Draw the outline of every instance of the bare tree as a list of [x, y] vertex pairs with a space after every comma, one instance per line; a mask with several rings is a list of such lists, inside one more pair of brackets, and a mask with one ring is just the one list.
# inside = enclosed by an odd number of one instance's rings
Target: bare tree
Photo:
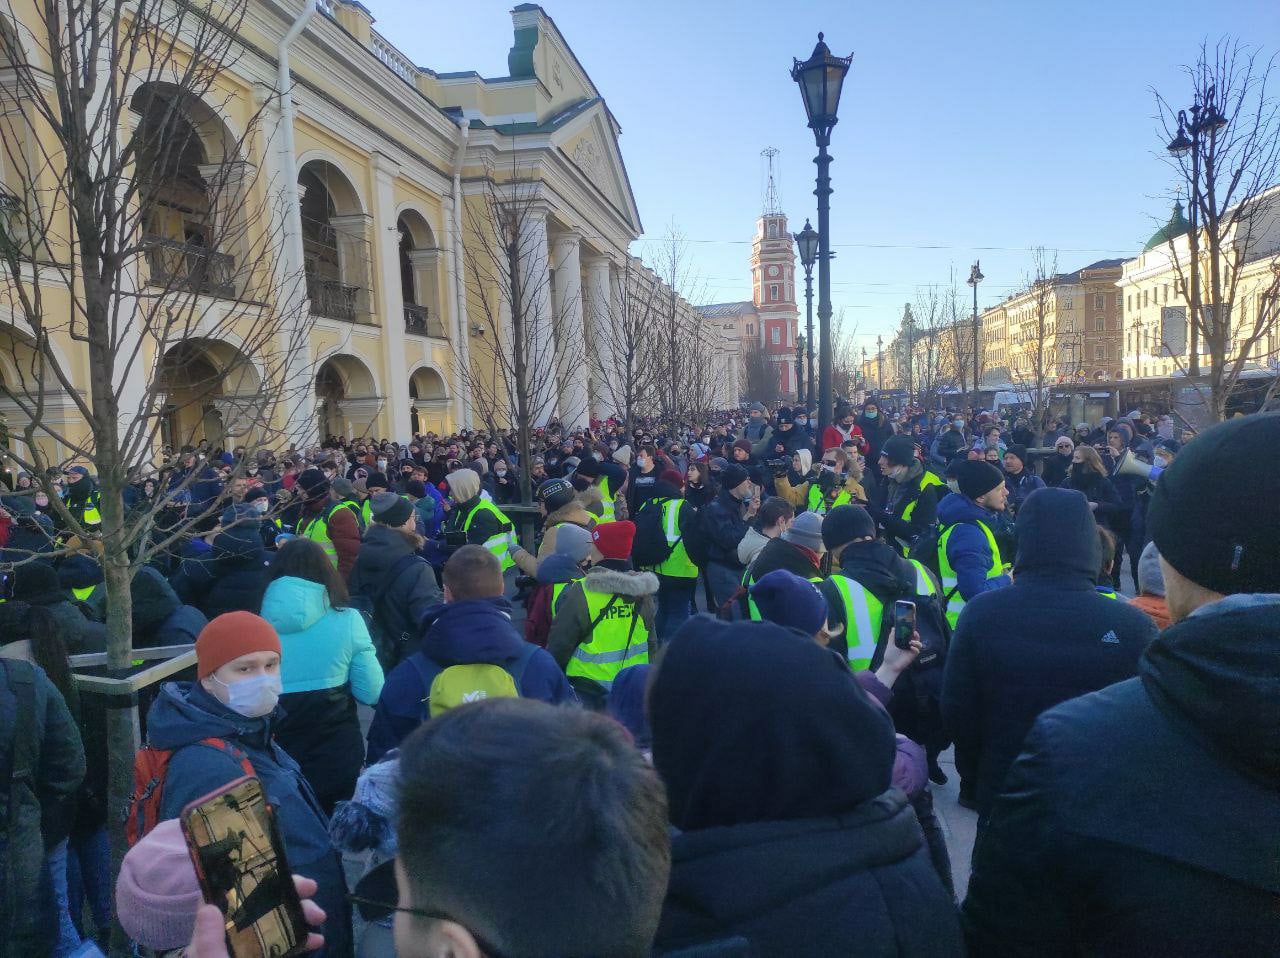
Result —
[[857, 324], [848, 322], [846, 310], [842, 306], [832, 320], [833, 392], [836, 397], [851, 399], [856, 388], [860, 366], [858, 351], [854, 343], [857, 333]]
[[947, 384], [944, 375], [943, 360], [948, 332], [947, 319], [944, 300], [937, 286], [927, 286], [918, 290], [913, 314], [916, 325], [916, 345], [913, 351], [914, 379], [917, 386], [919, 404], [926, 409], [933, 409], [940, 391]]
[[[164, 0], [52, 0], [32, 6], [22, 23], [0, 18], [0, 53], [8, 79], [0, 88], [4, 182], [0, 235], [3, 299], [15, 321], [0, 337], [0, 350], [15, 373], [0, 388], [21, 419], [21, 447], [5, 450], [5, 457], [36, 477], [65, 531], [62, 552], [78, 546], [97, 555], [104, 571], [108, 669], [125, 675], [133, 658], [130, 583], [136, 569], [224, 508], [217, 498], [157, 531], [156, 518], [201, 476], [156, 459], [162, 440], [175, 447], [210, 429], [246, 447], [245, 460], [286, 440], [306, 442], [314, 378], [303, 310], [302, 276], [287, 269], [281, 256], [286, 222], [277, 184], [264, 183], [250, 159], [263, 153], [264, 115], [276, 102], [268, 95], [234, 134], [222, 117], [247, 111], [219, 81], [244, 52], [238, 37], [248, 0], [233, 0], [215, 7]], [[136, 708], [108, 709], [111, 821], [122, 822], [137, 734]], [[57, 494], [61, 468], [75, 462], [93, 463], [98, 479], [94, 510], [71, 509]], [[132, 479], [158, 472], [159, 494], [126, 510], [124, 494]], [[123, 854], [123, 836], [117, 832], [112, 852]]]
[[588, 357], [597, 394], [610, 411], [622, 416], [628, 436], [634, 431], [636, 415], [649, 413], [653, 409], [655, 388], [651, 366], [656, 346], [651, 330], [665, 317], [666, 301], [659, 278], [629, 258], [618, 281], [618, 295], [601, 311], [600, 320], [592, 329], [593, 341]]
[[[977, 365], [979, 383], [970, 383], [971, 372], [974, 368], [974, 319], [959, 290], [953, 272], [950, 284], [941, 293], [940, 310], [943, 316], [942, 353], [942, 366], [949, 371], [962, 396], [969, 394], [971, 389], [976, 393], [984, 372], [985, 363], [980, 341]], [[977, 322], [981, 322], [980, 314]]]
[[1251, 316], [1237, 305], [1241, 280], [1259, 258], [1276, 250], [1259, 248], [1280, 227], [1280, 198], [1273, 189], [1280, 177], [1280, 105], [1267, 88], [1278, 63], [1275, 55], [1266, 57], [1226, 37], [1213, 46], [1202, 44], [1195, 64], [1184, 68], [1192, 103], [1189, 116], [1161, 93], [1155, 93], [1164, 148], [1161, 152], [1190, 193], [1190, 229], [1186, 235], [1187, 253], [1179, 255], [1180, 236], [1168, 236], [1168, 247], [1186, 309], [1190, 337], [1189, 352], [1162, 331], [1161, 346], [1193, 377], [1199, 377], [1202, 355], [1209, 359], [1207, 407], [1212, 421], [1221, 421], [1249, 358], [1276, 327], [1276, 310], [1265, 308], [1265, 287]]
[[586, 390], [562, 390], [560, 385], [586, 378], [582, 352], [565, 347], [583, 332], [569, 328], [568, 311], [554, 308], [546, 213], [537, 181], [526, 179], [515, 165], [507, 176], [488, 167], [481, 192], [467, 204], [465, 229], [471, 234], [464, 248], [468, 310], [473, 323], [467, 356], [456, 343], [456, 358], [475, 408], [493, 437], [508, 427], [515, 432], [522, 502], [531, 503], [530, 471], [534, 434], [558, 420], [565, 423], [585, 414]]
[[775, 366], [769, 359], [762, 346], [757, 343], [751, 343], [743, 357], [744, 377], [744, 396], [753, 401], [767, 405], [777, 401], [780, 397], [778, 374]]
[[1057, 275], [1057, 258], [1042, 246], [1033, 251], [1032, 270], [1026, 277], [1027, 291], [1030, 297], [1027, 308], [1029, 312], [1018, 323], [1015, 353], [1025, 360], [1014, 376], [1015, 391], [1030, 408], [1029, 421], [1038, 437], [1045, 431], [1049, 413], [1048, 394], [1056, 370], [1055, 283]]

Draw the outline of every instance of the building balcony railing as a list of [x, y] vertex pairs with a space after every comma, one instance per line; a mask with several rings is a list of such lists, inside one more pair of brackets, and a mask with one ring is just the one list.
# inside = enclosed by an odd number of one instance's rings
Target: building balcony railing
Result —
[[427, 307], [419, 304], [405, 303], [403, 308], [406, 332], [412, 334], [440, 338], [445, 338], [443, 326], [439, 319], [431, 316]]
[[235, 259], [229, 254], [214, 252], [196, 244], [150, 234], [143, 237], [144, 254], [147, 264], [149, 285], [198, 293], [224, 298], [233, 298], [235, 294]]
[[335, 280], [323, 279], [309, 274], [306, 279], [307, 292], [311, 305], [311, 311], [314, 315], [351, 322], [355, 322], [357, 311], [357, 304], [360, 291], [359, 287], [347, 285]]

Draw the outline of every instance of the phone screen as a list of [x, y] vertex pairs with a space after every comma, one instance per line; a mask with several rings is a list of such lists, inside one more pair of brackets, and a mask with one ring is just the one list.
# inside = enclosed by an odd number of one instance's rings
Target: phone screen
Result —
[[901, 600], [895, 602], [895, 645], [900, 649], [908, 649], [915, 631], [916, 617], [916, 607], [914, 602]]
[[258, 778], [244, 777], [185, 807], [180, 820], [206, 901], [219, 907], [224, 916], [228, 948], [233, 958], [284, 958], [304, 953], [308, 929], [288, 865], [274, 815], [267, 803]]

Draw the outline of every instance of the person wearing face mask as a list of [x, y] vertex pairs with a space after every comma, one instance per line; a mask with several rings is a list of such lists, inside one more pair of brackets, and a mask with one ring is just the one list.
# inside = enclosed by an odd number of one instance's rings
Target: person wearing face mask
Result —
[[499, 504], [510, 504], [518, 501], [520, 497], [518, 477], [511, 471], [509, 464], [505, 458], [496, 458], [492, 467], [492, 489], [494, 501]]
[[901, 554], [905, 555], [916, 538], [933, 525], [936, 519], [939, 494], [945, 483], [932, 472], [926, 471], [916, 455], [916, 446], [910, 436], [892, 436], [883, 444], [879, 459], [880, 470], [886, 481], [877, 488], [877, 504], [870, 510], [887, 540], [896, 545]]
[[853, 440], [857, 443], [858, 452], [866, 453], [866, 442], [852, 406], [845, 402], [836, 405], [834, 421], [827, 426], [822, 438], [822, 448], [826, 449], [841, 447], [845, 442]]
[[633, 516], [637, 514], [641, 506], [650, 499], [660, 474], [656, 449], [651, 443], [638, 447], [634, 463], [631, 468], [628, 480], [627, 507], [629, 515]]
[[884, 442], [894, 434], [892, 424], [873, 397], [864, 401], [862, 414], [858, 418], [856, 423], [866, 443], [864, 454], [871, 463], [877, 461]]
[[753, 402], [749, 408], [748, 419], [737, 439], [745, 440], [750, 444], [749, 455], [759, 457], [766, 455], [771, 447], [773, 435], [773, 430], [767, 419], [765, 407], [758, 402]]
[[197, 681], [164, 683], [148, 714], [147, 737], [149, 747], [171, 751], [160, 803], [160, 820], [178, 817], [185, 805], [244, 775], [243, 759], [249, 762], [273, 809], [292, 869], [317, 881], [316, 901], [325, 913], [323, 955], [350, 955], [351, 929], [342, 864], [330, 841], [325, 813], [297, 763], [274, 738], [281, 684], [281, 642], [275, 627], [257, 614], [241, 611], [223, 614], [206, 625], [195, 643]]

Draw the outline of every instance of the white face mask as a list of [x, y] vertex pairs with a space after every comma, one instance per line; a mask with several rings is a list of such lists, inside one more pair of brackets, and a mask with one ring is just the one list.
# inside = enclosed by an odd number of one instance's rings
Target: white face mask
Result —
[[385, 471], [387, 464], [387, 459], [378, 459], [377, 464], [379, 471]]
[[263, 515], [267, 513], [269, 508], [269, 501], [265, 499], [260, 499], [254, 501], [251, 505], [254, 512], [259, 515]]
[[259, 674], [227, 684], [212, 675], [213, 680], [228, 690], [228, 707], [247, 718], [255, 718], [267, 715], [276, 708], [282, 689], [279, 673], [274, 674]]

